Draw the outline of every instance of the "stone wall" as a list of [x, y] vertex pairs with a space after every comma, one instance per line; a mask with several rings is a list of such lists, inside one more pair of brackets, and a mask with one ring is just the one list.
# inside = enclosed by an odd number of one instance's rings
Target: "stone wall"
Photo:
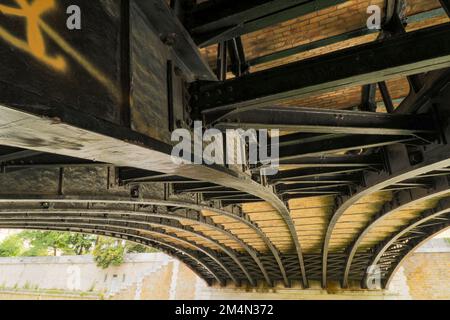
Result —
[[[208, 299], [234, 300], [239, 299], [280, 299], [284, 300], [319, 299], [450, 299], [450, 246], [443, 240], [436, 240], [409, 257], [397, 272], [388, 291], [344, 290], [337, 287], [326, 290], [321, 289], [319, 283], [311, 283], [311, 288], [306, 290], [296, 287], [290, 288], [278, 287], [269, 289], [263, 286], [257, 289], [228, 287], [209, 287], [182, 263], [162, 254], [128, 255], [123, 266], [102, 270], [96, 267], [91, 257], [65, 257], [0, 259], [0, 299], [108, 299], [165, 300], [170, 299], [185, 300]], [[80, 277], [78, 292], [70, 289], [76, 282], [77, 273]]]

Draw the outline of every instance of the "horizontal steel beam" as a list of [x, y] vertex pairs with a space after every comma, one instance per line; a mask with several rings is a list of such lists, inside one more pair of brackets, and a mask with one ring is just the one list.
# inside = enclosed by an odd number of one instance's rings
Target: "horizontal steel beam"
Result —
[[279, 153], [280, 162], [287, 159], [298, 159], [304, 157], [319, 156], [329, 154], [334, 154], [356, 150], [362, 150], [380, 147], [400, 143], [411, 142], [418, 139], [410, 136], [394, 136], [372, 135], [350, 135], [332, 139], [329, 139], [319, 142], [302, 143], [297, 145], [292, 145], [280, 148]]
[[7, 154], [0, 155], [0, 164], [4, 163], [23, 159], [32, 157], [38, 155], [42, 154], [42, 152], [39, 152], [31, 150], [21, 150], [23, 151], [19, 151]]
[[343, 156], [329, 155], [328, 156], [308, 157], [304, 157], [297, 159], [284, 159], [280, 160], [280, 165], [287, 166], [299, 166], [312, 168], [317, 167], [321, 168], [330, 167], [334, 168], [345, 167], [377, 168], [383, 166], [383, 163], [380, 157], [376, 155], [347, 155]]
[[[26, 217], [14, 219], [9, 219], [2, 216], [0, 219], [0, 224], [4, 225], [22, 223], [26, 222], [27, 225], [37, 225], [45, 223], [49, 225], [53, 224], [57, 226], [62, 225], [77, 225], [82, 226], [115, 227], [123, 229], [141, 232], [154, 231], [154, 227], [165, 227], [181, 231], [202, 239], [220, 248], [221, 251], [232, 259], [241, 270], [251, 284], [255, 285], [254, 279], [233, 250], [208, 237], [203, 235], [199, 232], [191, 231], [180, 226], [176, 226], [162, 222], [127, 221], [126, 219], [119, 219], [106, 221], [106, 219], [99, 218], [78, 216], [70, 217], [57, 217], [49, 216], [45, 218], [41, 218], [34, 220], [30, 217]], [[190, 241], [186, 240], [190, 245], [195, 247], [202, 251], [202, 252], [209, 251], [202, 246], [191, 240]], [[230, 277], [237, 283], [236, 277], [229, 273]], [[218, 258], [214, 260], [220, 265], [222, 264]]]
[[[303, 284], [308, 286], [302, 255], [301, 247], [294, 224], [285, 203], [270, 189], [258, 183], [246, 174], [233, 171], [222, 166], [212, 166], [178, 163], [172, 156], [172, 147], [169, 145], [121, 126], [116, 125], [61, 106], [57, 108], [41, 108], [25, 107], [28, 112], [20, 111], [0, 105], [0, 144], [75, 157], [98, 161], [113, 164], [119, 167], [131, 167], [212, 183], [234, 189], [270, 203], [284, 221], [289, 230], [298, 255]], [[37, 138], [40, 144], [34, 143]]]
[[19, 111], [0, 105], [0, 144], [38, 151], [62, 155], [113, 164], [119, 167], [132, 167], [154, 172], [161, 172], [168, 175], [209, 182], [250, 194], [261, 199], [269, 202], [281, 215], [289, 220], [289, 212], [282, 200], [267, 188], [254, 181], [247, 175], [230, 170], [220, 166], [211, 166], [188, 164], [181, 164], [174, 162], [171, 155], [172, 147], [166, 144], [123, 127], [63, 107], [31, 109], [34, 113]]
[[[175, 211], [179, 208], [201, 212], [206, 211], [213, 212], [219, 215], [227, 217], [245, 225], [256, 233], [266, 245], [272, 254], [280, 270], [281, 275], [286, 286], [290, 286], [287, 276], [280, 254], [266, 234], [252, 221], [248, 215], [244, 214], [239, 214], [226, 210], [191, 202], [187, 202], [174, 200], [152, 199], [147, 198], [143, 199], [133, 199], [117, 197], [89, 197], [83, 196], [79, 197], [71, 196], [64, 196], [52, 197], [48, 195], [36, 196], [26, 196], [0, 195], [0, 203], [7, 203], [11, 205], [8, 211], [12, 211], [13, 205], [17, 205], [21, 210], [27, 205], [39, 203], [58, 204], [81, 204], [87, 208], [93, 208], [99, 204], [116, 205], [120, 206], [120, 210], [125, 210], [126, 206], [130, 206], [131, 208], [153, 206], [167, 207]], [[173, 219], [185, 220], [189, 217], [181, 217], [169, 212], [169, 216]], [[134, 215], [143, 214], [147, 214], [143, 211], [132, 211]], [[201, 224], [209, 222], [197, 219]]]
[[278, 107], [276, 108], [266, 108], [259, 110], [253, 110], [236, 113], [226, 117], [226, 122], [219, 122], [215, 127], [221, 129], [235, 128], [252, 129], [275, 129], [289, 131], [298, 131], [304, 133], [337, 134], [358, 134], [389, 135], [412, 135], [418, 133], [431, 133], [436, 132], [436, 128], [432, 115], [406, 115], [356, 111], [336, 110], [318, 109], [291, 107]]
[[291, 182], [299, 182], [307, 180], [315, 180], [323, 178], [332, 180], [335, 179], [347, 179], [347, 177], [355, 177], [352, 175], [347, 175], [362, 172], [364, 168], [353, 167], [345, 168], [347, 167], [330, 168], [308, 168], [283, 171], [279, 172], [276, 176], [269, 177], [269, 181], [275, 184]]
[[[224, 286], [226, 283], [220, 274], [201, 260], [198, 256], [198, 254], [187, 249], [173, 245], [161, 240], [151, 239], [144, 237], [136, 232], [128, 231], [125, 232], [118, 228], [106, 226], [101, 227], [95, 226], [90, 226], [84, 227], [77, 225], [68, 226], [68, 225], [60, 226], [54, 223], [50, 224], [45, 223], [29, 225], [25, 221], [21, 223], [0, 225], [1, 228], [17, 229], [54, 231], [82, 233], [100, 235], [129, 240], [130, 241], [143, 244], [160, 249], [164, 252], [185, 263], [201, 278], [208, 282], [211, 286], [209, 279], [204, 279], [204, 275], [201, 274], [198, 269], [192, 267], [186, 260], [185, 256], [192, 260], [203, 268], [218, 281], [220, 285]], [[181, 254], [176, 254], [167, 250], [168, 247], [172, 250]]]
[[232, 39], [244, 34], [256, 31], [284, 21], [292, 19], [300, 16], [345, 2], [344, 0], [256, 0], [236, 1], [216, 0], [201, 3], [197, 5], [185, 15], [185, 24], [197, 44], [204, 46]]
[[396, 77], [416, 74], [444, 68], [450, 67], [450, 23], [440, 25], [357, 46], [320, 56], [244, 76], [238, 79], [231, 79], [221, 83], [204, 83], [193, 87], [192, 94], [193, 98], [192, 104], [195, 109], [201, 112], [270, 106], [275, 102], [284, 99], [292, 99], [325, 92], [334, 91], [342, 88], [375, 83]]
[[[279, 51], [262, 56], [251, 59], [248, 62], [250, 66], [258, 65], [285, 58], [315, 49], [324, 47], [341, 42], [381, 32], [377, 30], [365, 28], [361, 28], [341, 34], [304, 44], [291, 48]], [[441, 16], [446, 13], [443, 9], [439, 8], [424, 12], [423, 12], [407, 17], [408, 23], [414, 23], [421, 22], [425, 20]]]

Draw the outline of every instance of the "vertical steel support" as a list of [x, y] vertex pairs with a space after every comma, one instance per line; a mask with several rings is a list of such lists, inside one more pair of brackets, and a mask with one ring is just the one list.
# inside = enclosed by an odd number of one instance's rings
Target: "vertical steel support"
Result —
[[378, 83], [379, 89], [381, 93], [383, 98], [384, 104], [388, 113], [393, 113], [394, 111], [394, 107], [388, 88], [385, 81]]
[[120, 39], [120, 58], [121, 94], [120, 119], [121, 125], [130, 128], [131, 126], [130, 94], [131, 90], [131, 62], [130, 55], [131, 57], [130, 34], [131, 30], [130, 21], [130, 0], [121, 0], [121, 16]]
[[227, 60], [227, 51], [228, 43], [226, 42], [222, 42], [218, 44], [217, 61], [217, 76], [220, 81], [225, 81], [226, 79], [227, 71], [228, 67]]

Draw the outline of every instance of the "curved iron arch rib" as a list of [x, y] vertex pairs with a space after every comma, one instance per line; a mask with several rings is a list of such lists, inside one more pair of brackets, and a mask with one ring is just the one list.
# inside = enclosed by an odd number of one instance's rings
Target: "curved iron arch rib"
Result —
[[[211, 221], [209, 221], [196, 212], [200, 217], [198, 220], [187, 216], [181, 216], [174, 214], [170, 214], [158, 212], [121, 210], [108, 210], [92, 209], [88, 210], [80, 209], [50, 209], [46, 210], [34, 209], [29, 209], [9, 210], [5, 209], [0, 211], [0, 217], [3, 218], [1, 215], [8, 214], [26, 214], [29, 216], [33, 216], [39, 214], [43, 214], [42, 219], [48, 218], [47, 214], [69, 214], [80, 215], [89, 213], [90, 214], [101, 214], [103, 219], [115, 221], [110, 217], [117, 216], [124, 217], [124, 215], [128, 216], [160, 218], [171, 220], [175, 220], [179, 222], [184, 221], [189, 221], [194, 222], [200, 225], [206, 226], [211, 229], [220, 232], [238, 243], [254, 260], [260, 269], [268, 284], [272, 286], [272, 282], [266, 270], [258, 256], [256, 251], [235, 235]], [[147, 222], [140, 220], [132, 220], [128, 219], [129, 222]], [[120, 221], [125, 221], [125, 219], [120, 219]]]
[[[274, 257], [277, 263], [284, 281], [285, 286], [289, 286], [289, 280], [288, 280], [284, 265], [279, 252], [272, 242], [258, 226], [245, 214], [239, 215], [226, 210], [208, 206], [186, 202], [172, 200], [150, 199], [129, 199], [117, 197], [84, 197], [81, 200], [80, 197], [60, 196], [54, 197], [46, 196], [42, 197], [38, 196], [31, 196], [27, 199], [23, 199], [23, 196], [7, 195], [0, 195], [0, 203], [3, 202], [29, 203], [34, 202], [63, 203], [67, 202], [84, 203], [112, 203], [119, 204], [142, 205], [157, 205], [169, 207], [178, 207], [200, 211], [204, 210], [213, 212], [236, 220], [244, 224], [249, 227], [258, 234], [269, 249]], [[265, 280], [268, 281], [268, 275]]]
[[[148, 239], [141, 236], [110, 230], [107, 226], [103, 229], [97, 229], [81, 228], [76, 226], [70, 227], [56, 227], [53, 225], [44, 224], [40, 225], [30, 226], [20, 224], [16, 225], [4, 225], [0, 224], [0, 228], [17, 229], [42, 230], [50, 230], [63, 232], [67, 231], [80, 233], [84, 233], [107, 236], [111, 236], [110, 233], [112, 233], [114, 238], [124, 239], [135, 242], [158, 248], [165, 247], [169, 248], [186, 256], [197, 264], [201, 266], [222, 286], [226, 284], [224, 279], [219, 275], [212, 268], [202, 261], [192, 253], [185, 249], [173, 245], [160, 240], [152, 239]], [[169, 253], [167, 249], [163, 249], [163, 251], [168, 253], [186, 264], [191, 270], [208, 283], [209, 286], [213, 284], [194, 266], [186, 261], [187, 259], [174, 253]], [[82, 231], [75, 231], [80, 230]]]
[[412, 205], [416, 204], [448, 194], [450, 191], [449, 181], [445, 178], [443, 179], [435, 179], [435, 187], [427, 190], [419, 189], [404, 191], [400, 193], [389, 203], [383, 206], [382, 210], [372, 219], [358, 235], [349, 248], [346, 260], [343, 280], [342, 285], [344, 288], [348, 287], [348, 283], [350, 271], [354, 257], [360, 244], [367, 234], [380, 223], [394, 214]]
[[420, 164], [390, 175], [388, 173], [380, 174], [375, 174], [366, 179], [368, 181], [373, 181], [369, 186], [360, 188], [358, 192], [352, 196], [341, 198], [341, 204], [332, 217], [328, 225], [323, 245], [322, 254], [322, 286], [327, 287], [327, 269], [329, 248], [329, 244], [335, 227], [341, 217], [345, 212], [348, 209], [358, 201], [366, 196], [382, 190], [392, 185], [418, 176], [436, 170], [450, 166], [450, 150], [444, 146], [444, 147], [436, 149], [426, 155], [427, 157], [424, 162]]
[[[94, 159], [98, 162], [107, 163], [114, 165], [133, 167], [145, 170], [165, 173], [199, 181], [208, 182], [247, 193], [269, 203], [279, 214], [287, 225], [297, 254], [301, 272], [301, 276], [304, 286], [308, 286], [302, 250], [295, 227], [286, 204], [273, 190], [253, 180], [249, 175], [231, 170], [223, 166], [189, 165], [174, 162], [171, 156], [172, 146], [139, 133], [106, 121], [102, 121], [87, 114], [79, 113], [75, 114], [63, 106], [57, 110], [52, 110], [50, 116], [47, 111], [40, 110], [39, 115], [27, 113], [0, 106], [1, 111], [12, 119], [21, 118], [20, 124], [16, 122], [15, 131], [28, 130], [30, 126], [34, 128], [39, 127], [46, 132], [45, 138], [48, 143], [46, 147], [31, 146], [29, 142], [23, 142], [28, 146], [34, 148], [38, 151], [51, 152], [70, 157], [80, 157], [80, 153], [90, 159]], [[73, 143], [79, 148], [54, 148], [51, 137], [56, 138], [68, 144]], [[101, 145], [114, 146], [115, 152], [106, 152], [98, 146]], [[49, 119], [57, 116], [60, 120], [57, 125]], [[83, 135], [83, 142], [78, 138]], [[8, 145], [12, 145], [10, 141], [6, 141]], [[79, 133], [75, 138], [74, 132]], [[121, 158], [120, 164], [116, 162]], [[144, 161], [150, 159], [154, 161]]]
[[[96, 220], [102, 222], [100, 225], [113, 226], [126, 229], [138, 231], [151, 231], [148, 226], [155, 226], [164, 228], [168, 228], [191, 234], [204, 240], [220, 248], [220, 250], [230, 257], [242, 271], [252, 286], [257, 285], [249, 273], [247, 269], [232, 250], [216, 241], [198, 232], [190, 230], [183, 226], [177, 226], [166, 224], [162, 221], [158, 222], [146, 221], [132, 221], [128, 219], [114, 219], [114, 221], [124, 223], [125, 225], [111, 223], [113, 220], [106, 221], [106, 219], [96, 218], [80, 215], [76, 216], [60, 217], [53, 217], [49, 216], [40, 217], [39, 221], [36, 221], [37, 224], [45, 222], [62, 224], [62, 221], [77, 220], [89, 219], [90, 220]], [[33, 216], [25, 213], [24, 218], [31, 224], [35, 223], [28, 220]], [[15, 219], [11, 218], [7, 219], [0, 217], [0, 221], [6, 221], [4, 220], [14, 221]], [[133, 227], [127, 226], [131, 223], [138, 225], [136, 226], [142, 225], [142, 227]], [[197, 244], [190, 242], [190, 244], [196, 247], [201, 247]], [[84, 222], [82, 223], [88, 225], [88, 223]]]
[[[405, 259], [407, 255], [415, 250], [419, 246], [428, 240], [434, 235], [440, 231], [449, 227], [450, 227], [450, 198], [439, 201], [439, 206], [435, 209], [429, 210], [419, 218], [412, 222], [394, 235], [378, 248], [370, 261], [369, 266], [374, 266], [379, 264], [385, 254], [391, 249], [396, 253], [395, 261], [390, 263], [387, 271], [385, 271], [384, 282], [384, 286], [386, 288], [394, 272], [398, 267], [400, 262]], [[414, 233], [415, 229], [421, 229], [422, 236], [415, 235], [412, 240], [410, 239], [406, 239], [405, 243], [400, 244], [396, 243], [403, 237], [406, 236], [410, 233]], [[367, 273], [366, 273], [362, 282], [362, 286], [365, 287], [367, 282]], [[434, 220], [440, 221], [437, 223], [430, 223]]]

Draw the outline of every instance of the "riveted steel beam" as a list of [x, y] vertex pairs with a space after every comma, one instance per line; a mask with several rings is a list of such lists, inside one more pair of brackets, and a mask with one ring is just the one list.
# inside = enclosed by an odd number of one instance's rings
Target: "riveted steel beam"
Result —
[[[297, 98], [336, 90], [348, 87], [375, 83], [403, 75], [411, 75], [445, 68], [450, 66], [450, 31], [449, 24], [443, 24], [437, 26], [424, 29], [327, 54], [271, 69], [258, 72], [238, 78], [215, 84], [206, 83], [200, 84], [192, 90], [193, 99], [192, 104], [193, 108], [201, 112], [232, 111], [238, 108], [245, 110], [262, 107], [272, 106], [275, 101]], [[353, 61], [360, 61], [356, 65]]]
[[[68, 224], [71, 225], [78, 225], [76, 224], [87, 226], [92, 225], [101, 227], [104, 226], [114, 227], [137, 231], [154, 231], [150, 226], [157, 227], [167, 228], [187, 233], [204, 240], [218, 247], [237, 264], [250, 283], [254, 286], [256, 283], [253, 278], [234, 252], [225, 246], [200, 233], [183, 226], [176, 226], [172, 224], [168, 224], [161, 221], [157, 222], [149, 221], [145, 222], [141, 221], [134, 221], [127, 219], [117, 219], [105, 221], [103, 218], [94, 218], [87, 215], [76, 215], [72, 217], [54, 216], [46, 216], [37, 217], [35, 221], [31, 221], [32, 215], [27, 216], [26, 213], [23, 218], [11, 219], [0, 217], [0, 221], [3, 225], [19, 223], [26, 221], [28, 225], [44, 223], [60, 225]], [[194, 242], [186, 240], [191, 245], [202, 250], [201, 246]], [[234, 275], [233, 279], [237, 285], [237, 279]], [[89, 222], [84, 221], [89, 219]]]
[[17, 160], [20, 160], [25, 158], [29, 158], [43, 153], [39, 152], [38, 152], [30, 150], [20, 150], [22, 151], [17, 151], [9, 153], [4, 154], [0, 154], [0, 164]]
[[365, 169], [357, 167], [345, 168], [347, 167], [339, 167], [335, 168], [331, 167], [332, 168], [314, 168], [296, 169], [292, 170], [282, 171], [277, 174], [269, 179], [272, 184], [288, 183], [292, 183], [301, 182], [307, 180], [314, 180], [319, 178], [334, 179], [334, 178], [341, 179], [346, 179], [348, 174], [353, 174], [361, 172]]
[[281, 22], [285, 21], [345, 2], [345, 0], [259, 0], [236, 1], [232, 2], [220, 0], [218, 1], [206, 2], [198, 4], [185, 14], [185, 26], [190, 32], [196, 43], [200, 46], [205, 46], [235, 38], [242, 35], [262, 29]]
[[214, 126], [217, 128], [232, 128], [273, 129], [297, 131], [304, 133], [339, 134], [386, 135], [413, 135], [417, 133], [432, 133], [436, 132], [434, 120], [431, 115], [409, 115], [380, 113], [357, 111], [317, 109], [293, 107], [278, 107], [276, 108], [266, 108], [259, 110], [253, 110], [241, 112], [227, 116], [225, 122], [220, 122]]
[[129, 205], [140, 207], [151, 206], [160, 206], [178, 208], [183, 208], [198, 211], [210, 211], [230, 218], [242, 223], [253, 230], [262, 240], [267, 246], [273, 255], [276, 261], [284, 282], [286, 286], [289, 286], [289, 281], [279, 252], [269, 238], [256, 224], [252, 222], [248, 215], [244, 214], [239, 214], [215, 207], [200, 204], [174, 200], [152, 199], [133, 199], [117, 197], [91, 197], [59, 196], [55, 197], [43, 195], [45, 196], [0, 195], [0, 202], [18, 204], [45, 203], [69, 203], [86, 204], [86, 208], [96, 204], [106, 204]]
[[[393, 253], [392, 257], [389, 257], [388, 269], [381, 272], [384, 279], [384, 287], [388, 284], [390, 278], [398, 267], [401, 261], [416, 248], [437, 233], [442, 230], [450, 227], [450, 200], [447, 198], [440, 201], [438, 205], [435, 209], [427, 211], [408, 225], [403, 228], [389, 239], [379, 246], [369, 263], [370, 266], [375, 266], [380, 264], [385, 254], [389, 255], [389, 249], [393, 249]], [[367, 281], [367, 273], [363, 280], [363, 286], [364, 288]], [[405, 241], [401, 241], [402, 237], [406, 237]], [[412, 238], [407, 238], [408, 234], [410, 234]], [[416, 237], [419, 232], [420, 236]], [[386, 269], [385, 265], [382, 269]]]
[[[77, 113], [63, 107], [56, 109], [49, 108], [36, 111], [40, 116], [14, 110], [6, 107], [0, 106], [1, 117], [0, 122], [0, 136], [5, 138], [0, 138], [0, 143], [28, 148], [33, 150], [42, 151], [118, 165], [122, 167], [133, 167], [190, 179], [218, 184], [250, 194], [268, 202], [283, 216], [288, 219], [289, 213], [284, 203], [272, 192], [243, 173], [238, 173], [220, 166], [190, 165], [175, 163], [171, 155], [172, 147], [168, 145], [120, 126], [94, 118], [86, 114]], [[40, 136], [40, 144], [31, 143], [27, 136]], [[59, 118], [58, 123], [52, 122], [55, 117]], [[55, 144], [54, 141], [62, 141]]]
[[[104, 216], [91, 216], [85, 213], [87, 211], [51, 211], [27, 210], [25, 211], [5, 211], [0, 214], [0, 223], [8, 223], [8, 221], [16, 222], [18, 220], [38, 222], [44, 222], [50, 220], [58, 220], [65, 221], [65, 219], [73, 219], [78, 220], [89, 219], [89, 221], [99, 221], [103, 224], [108, 224], [112, 221], [117, 222], [128, 222], [135, 223], [142, 220], [136, 220], [120, 218], [111, 218], [103, 212], [92, 212], [92, 214], [100, 213]], [[180, 242], [186, 245], [193, 246], [199, 251], [208, 256], [226, 272], [230, 278], [236, 284], [240, 283], [227, 267], [221, 262], [220, 258], [214, 251], [178, 236], [156, 230], [147, 230], [146, 228], [145, 232], [151, 234], [162, 235], [178, 242]], [[116, 216], [116, 214], [111, 214], [111, 216]], [[97, 223], [96, 226], [100, 226]]]
[[359, 246], [363, 240], [365, 236], [379, 224], [387, 219], [396, 213], [416, 204], [419, 204], [425, 201], [448, 194], [450, 190], [450, 185], [448, 179], [443, 177], [435, 178], [435, 185], [431, 188], [427, 190], [422, 189], [418, 189], [407, 191], [403, 191], [395, 195], [395, 199], [384, 205], [380, 212], [372, 218], [363, 229], [355, 238], [353, 242], [349, 247], [345, 265], [344, 275], [342, 281], [343, 287], [347, 287], [348, 285], [349, 276], [353, 261]]
[[324, 240], [322, 253], [323, 259], [322, 269], [323, 267], [322, 284], [326, 288], [327, 280], [327, 264], [328, 260], [329, 246], [333, 232], [339, 220], [344, 213], [348, 209], [358, 201], [364, 197], [415, 177], [450, 166], [450, 149], [445, 145], [437, 146], [426, 154], [426, 159], [421, 163], [412, 167], [408, 163], [404, 163], [405, 159], [401, 157], [396, 157], [398, 168], [390, 174], [386, 172], [375, 173], [366, 177], [366, 185], [359, 188], [356, 193], [350, 196], [341, 197], [340, 202], [337, 209], [334, 213], [328, 225]]
[[341, 153], [357, 150], [363, 150], [380, 147], [401, 143], [409, 143], [414, 144], [417, 138], [409, 136], [394, 136], [372, 135], [351, 135], [336, 138], [328, 139], [318, 143], [315, 142], [305, 143], [297, 145], [292, 145], [280, 148], [279, 153], [280, 160], [291, 159], [298, 159], [304, 157], [309, 157]]
[[87, 210], [63, 209], [57, 210], [53, 209], [49, 210], [39, 210], [33, 209], [21, 210], [0, 210], [0, 218], [5, 218], [6, 215], [13, 216], [17, 214], [26, 214], [27, 216], [45, 219], [50, 213], [52, 217], [57, 215], [70, 216], [82, 216], [87, 213], [94, 216], [89, 216], [89, 219], [95, 219], [100, 217], [105, 220], [110, 221], [126, 221], [143, 223], [148, 221], [136, 218], [149, 218], [147, 217], [160, 218], [182, 222], [189, 221], [199, 225], [203, 225], [215, 231], [222, 233], [228, 238], [238, 243], [254, 260], [269, 285], [273, 285], [272, 281], [260, 260], [257, 252], [238, 237], [222, 227], [216, 224], [210, 219], [203, 217], [200, 213], [196, 212], [192, 215], [188, 213], [181, 215], [174, 213], [165, 213], [142, 210], [133, 211], [119, 210], [97, 210], [93, 209]]
[[[166, 144], [125, 128], [63, 107], [43, 109], [24, 108], [29, 112], [18, 111], [0, 105], [2, 116], [0, 120], [0, 137], [8, 137], [0, 140], [0, 143], [41, 151], [76, 157], [113, 164], [123, 167], [133, 167], [190, 179], [213, 183], [244, 192], [270, 203], [283, 219], [288, 228], [298, 255], [303, 284], [307, 287], [308, 283], [306, 278], [301, 247], [293, 221], [285, 204], [271, 189], [256, 182], [247, 175], [233, 171], [221, 166], [189, 165], [174, 162], [171, 153], [172, 147]], [[40, 138], [41, 143], [37, 145], [31, 142], [27, 137], [36, 135]], [[58, 122], [51, 120], [57, 118]]]
[[161, 240], [151, 239], [144, 237], [138, 233], [129, 231], [128, 232], [118, 231], [118, 228], [106, 226], [99, 228], [74, 226], [69, 226], [61, 227], [54, 223], [50, 224], [43, 223], [39, 225], [38, 224], [28, 225], [27, 220], [19, 224], [8, 224], [2, 225], [0, 222], [0, 228], [17, 229], [48, 230], [66, 232], [84, 233], [107, 236], [121, 239], [125, 239], [134, 242], [143, 244], [160, 249], [170, 255], [183, 262], [195, 272], [198, 276], [206, 281], [210, 286], [211, 284], [210, 279], [205, 279], [205, 276], [184, 257], [185, 256], [203, 268], [222, 286], [226, 284], [225, 279], [209, 266], [200, 259], [197, 254], [188, 250], [166, 242]]
[[[280, 161], [280, 165], [284, 167], [292, 167], [294, 168], [300, 166], [304, 168], [339, 168], [344, 167], [348, 168], [352, 167], [367, 168], [367, 169], [374, 168], [379, 168], [383, 166], [382, 160], [380, 156], [376, 154], [370, 155], [346, 155], [342, 156], [336, 155], [327, 155], [312, 157], [304, 157], [297, 159], [285, 159]], [[255, 171], [260, 169], [264, 166], [261, 166], [254, 169]]]

